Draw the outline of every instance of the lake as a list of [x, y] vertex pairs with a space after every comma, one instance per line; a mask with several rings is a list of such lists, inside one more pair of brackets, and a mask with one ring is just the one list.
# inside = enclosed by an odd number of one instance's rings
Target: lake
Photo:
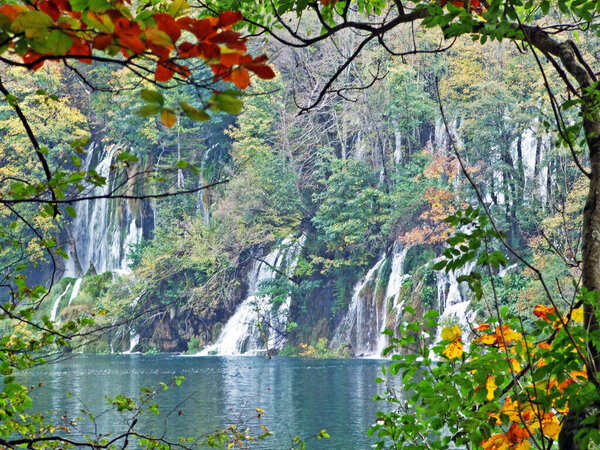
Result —
[[[253, 435], [261, 434], [260, 424], [265, 424], [274, 435], [256, 444], [252, 448], [280, 450], [290, 448], [292, 438], [297, 435], [307, 439], [325, 428], [332, 438], [321, 440], [311, 439], [307, 441], [307, 449], [367, 449], [373, 441], [365, 433], [376, 417], [376, 411], [386, 406], [372, 402], [371, 398], [385, 388], [373, 382], [385, 361], [358, 359], [324, 360], [288, 358], [240, 357], [188, 357], [165, 355], [132, 355], [76, 355], [65, 361], [34, 369], [19, 378], [26, 385], [43, 384], [32, 391], [37, 411], [55, 411], [57, 418], [65, 414], [69, 419], [80, 415], [81, 408], [94, 412], [99, 432], [126, 430], [127, 426], [115, 412], [99, 413], [107, 409], [105, 396], [125, 395], [137, 397], [140, 387], [155, 387], [161, 382], [169, 382], [178, 374], [186, 378], [179, 387], [171, 388], [157, 399], [161, 412], [159, 416], [149, 413], [140, 416], [137, 427], [139, 431], [161, 435], [165, 427], [165, 417], [169, 411], [174, 411], [167, 418], [167, 437], [199, 436], [231, 424], [251, 427]], [[81, 421], [72, 436], [95, 432], [91, 421]], [[262, 408], [265, 412], [259, 423], [255, 408]]]

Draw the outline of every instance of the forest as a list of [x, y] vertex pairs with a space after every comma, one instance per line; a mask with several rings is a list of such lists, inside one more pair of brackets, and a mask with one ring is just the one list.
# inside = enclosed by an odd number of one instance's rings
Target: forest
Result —
[[[600, 281], [600, 91], [599, 3], [595, 0], [339, 1], [270, 0], [148, 1], [17, 0], [0, 2], [0, 261], [3, 274], [0, 337], [0, 448], [207, 448], [386, 448], [582, 449], [600, 446], [600, 330], [598, 325]], [[280, 425], [257, 393], [244, 419], [219, 415], [199, 428], [167, 424], [167, 419], [203, 408], [171, 393], [187, 383], [192, 366], [227, 372], [219, 364], [234, 364], [234, 371], [260, 379], [262, 371], [307, 371], [306, 365], [343, 364], [331, 373], [332, 383], [368, 370], [368, 390], [347, 388], [373, 407], [360, 413], [346, 404], [309, 428], [300, 412], [297, 427], [281, 440]], [[159, 372], [168, 364], [180, 368], [154, 388], [155, 377], [140, 375], [143, 387], [124, 395], [130, 378], [106, 386], [94, 411], [82, 399], [86, 390], [94, 390], [93, 374], [125, 360]], [[72, 377], [86, 385], [75, 411], [58, 412], [58, 395], [70, 398]], [[337, 430], [336, 414], [361, 424], [356, 438]], [[241, 408], [237, 390], [222, 395]], [[351, 395], [329, 388], [334, 402]], [[174, 395], [163, 410], [159, 394]], [[57, 376], [53, 395], [42, 395]], [[154, 413], [163, 427], [146, 421]]]

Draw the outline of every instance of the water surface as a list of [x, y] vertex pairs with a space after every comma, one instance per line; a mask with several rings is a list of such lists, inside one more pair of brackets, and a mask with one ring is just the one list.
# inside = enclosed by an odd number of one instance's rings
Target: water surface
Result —
[[[275, 435], [253, 446], [262, 449], [287, 449], [293, 436], [310, 437], [325, 428], [331, 436], [330, 440], [307, 440], [307, 449], [367, 449], [372, 442], [365, 432], [375, 419], [377, 409], [383, 406], [370, 400], [383, 389], [373, 381], [379, 375], [382, 361], [353, 359], [337, 360], [315, 360], [288, 358], [238, 357], [185, 357], [165, 355], [135, 355], [77, 355], [65, 361], [29, 371], [21, 378], [26, 385], [36, 385], [41, 381], [42, 387], [33, 391], [34, 403], [39, 411], [51, 410], [71, 418], [81, 414], [82, 407], [95, 412], [98, 432], [124, 431], [127, 427], [114, 412], [98, 415], [107, 408], [105, 395], [114, 396], [119, 393], [136, 397], [141, 386], [154, 387], [160, 382], [169, 382], [175, 375], [183, 375], [186, 379], [179, 388], [171, 388], [157, 399], [161, 410], [160, 416], [148, 413], [141, 416], [137, 426], [138, 430], [160, 435], [165, 429], [169, 438], [180, 436], [198, 436], [228, 425], [250, 426], [256, 436], [260, 432], [259, 425], [264, 424]], [[93, 425], [88, 421], [81, 421], [75, 434], [95, 433]], [[266, 414], [258, 421], [255, 408], [262, 408]]]

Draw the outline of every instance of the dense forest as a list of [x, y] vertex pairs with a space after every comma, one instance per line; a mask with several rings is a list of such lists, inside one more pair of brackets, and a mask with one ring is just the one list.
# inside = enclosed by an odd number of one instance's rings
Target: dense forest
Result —
[[[502, 20], [516, 20], [523, 30], [492, 27], [496, 2], [433, 2], [407, 12], [395, 1], [399, 22], [372, 41], [361, 34], [372, 25], [356, 26], [361, 15], [387, 21], [382, 1], [287, 3], [251, 15], [247, 2], [208, 2], [184, 17], [188, 2], [155, 2], [144, 7], [117, 2], [91, 6], [66, 1], [12, 2], [0, 6], [0, 28], [8, 40], [0, 53], [13, 52], [23, 63], [0, 57], [0, 134], [3, 144], [0, 160], [0, 252], [7, 298], [0, 324], [4, 346], [22, 345], [17, 351], [5, 350], [6, 374], [36, 363], [37, 354], [58, 359], [74, 353], [115, 354], [259, 355], [310, 358], [391, 358], [384, 375], [402, 373], [407, 392], [415, 389], [413, 409], [380, 412], [371, 433], [379, 433], [378, 447], [414, 442], [433, 432], [446, 446], [478, 442], [485, 448], [531, 448], [553, 448], [561, 431], [582, 420], [598, 435], [595, 388], [594, 287], [589, 271], [593, 238], [589, 186], [597, 170], [589, 124], [598, 122], [594, 85], [575, 88], [558, 62], [528, 35], [518, 13], [542, 30], [563, 30], [560, 20], [569, 11], [591, 24], [564, 27], [581, 65], [596, 77], [585, 61], [597, 65], [600, 57], [593, 2], [559, 2], [558, 7], [508, 4]], [[183, 32], [199, 37], [209, 29], [217, 52], [178, 46], [179, 57], [204, 59], [204, 63], [189, 67], [167, 57]], [[98, 28], [86, 54], [65, 57], [84, 30], [61, 42], [62, 15], [70, 17], [69, 27]], [[267, 10], [296, 41], [287, 41], [268, 31]], [[134, 60], [146, 51], [157, 57], [156, 70]], [[527, 345], [549, 351], [564, 343], [563, 357], [532, 352]], [[135, 409], [123, 399], [108, 400], [118, 411]], [[469, 413], [460, 412], [460, 396], [476, 402]], [[390, 387], [379, 400], [401, 405]], [[294, 30], [282, 18], [286, 13], [300, 18]], [[551, 67], [545, 72], [534, 47], [539, 47]], [[494, 424], [511, 426], [509, 432], [492, 435]], [[296, 38], [318, 30], [329, 39]], [[353, 31], [337, 36], [336, 20]], [[227, 439], [240, 443], [246, 439], [227, 430]], [[109, 65], [92, 51], [115, 57]], [[457, 415], [439, 412], [438, 400]], [[542, 379], [546, 396], [535, 402]], [[2, 428], [2, 437], [12, 436], [17, 428]], [[571, 332], [571, 320], [587, 324]], [[581, 407], [570, 415], [567, 400]], [[569, 75], [576, 72], [559, 53]], [[519, 380], [532, 381], [533, 394]]]
[[[127, 90], [116, 96], [90, 91], [66, 69], [49, 65], [35, 74], [35, 83], [16, 70], [8, 73], [13, 91], [28, 95], [28, 83], [59, 94], [60, 101], [36, 105], [36, 122], [56, 163], [70, 161], [74, 152], [65, 136], [90, 139], [79, 163], [108, 178], [106, 186], [92, 188], [100, 194], [122, 182], [115, 168], [122, 150], [138, 157], [124, 169], [142, 176], [127, 181], [127, 191], [148, 193], [194, 189], [205, 184], [226, 182], [192, 194], [156, 200], [96, 200], [76, 204], [76, 218], [65, 217], [55, 225], [70, 256], [61, 269], [62, 277], [40, 314], [53, 312], [58, 319], [102, 307], [111, 321], [134, 317], [134, 322], [88, 346], [87, 351], [133, 350], [129, 336], [136, 336], [136, 351], [198, 351], [213, 344], [240, 303], [252, 295], [262, 300], [241, 319], [248, 325], [247, 336], [239, 335], [229, 353], [266, 350], [264, 339], [254, 324], [259, 318], [274, 349], [290, 354], [329, 349], [339, 355], [375, 354], [379, 332], [399, 320], [400, 304], [410, 304], [423, 311], [444, 310], [471, 298], [432, 270], [432, 261], [440, 255], [452, 230], [442, 219], [469, 204], [478, 204], [474, 192], [462, 175], [450, 145], [457, 145], [479, 189], [514, 248], [527, 248], [526, 257], [545, 267], [569, 290], [569, 268], [560, 256], [574, 260], [585, 184], [567, 152], [545, 127], [552, 114], [532, 60], [525, 60], [511, 43], [494, 44], [493, 53], [464, 38], [444, 53], [394, 60], [380, 48], [372, 49], [346, 71], [344, 83], [351, 87], [367, 80], [376, 63], [384, 77], [368, 90], [350, 91], [347, 98], [331, 94], [315, 109], [299, 116], [296, 106], [326, 74], [336, 51], [324, 44], [309, 51], [268, 47], [280, 76], [276, 81], [260, 82], [246, 98], [240, 115], [219, 115], [202, 124], [181, 116], [171, 129], [155, 118], [137, 115], [143, 100]], [[541, 301], [532, 276], [519, 265], [502, 277], [502, 303], [517, 311], [526, 311]], [[27, 139], [6, 106], [3, 121], [4, 140], [18, 151]], [[116, 74], [103, 68], [85, 67], [87, 79], [113, 78], [126, 87], [130, 81], [124, 69]], [[182, 89], [165, 95], [167, 103], [176, 103], [194, 95]], [[449, 139], [440, 115], [436, 89], [448, 114]], [[448, 322], [464, 320], [463, 309], [446, 314]], [[401, 29], [396, 37], [398, 47], [412, 45]], [[25, 170], [6, 161], [3, 171], [15, 174]], [[469, 311], [485, 313], [486, 305], [473, 303]], [[185, 160], [191, 167], [163, 171]]]

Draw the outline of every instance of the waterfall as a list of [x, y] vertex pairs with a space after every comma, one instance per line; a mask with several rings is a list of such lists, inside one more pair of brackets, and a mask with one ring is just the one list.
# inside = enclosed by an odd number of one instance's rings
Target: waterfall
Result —
[[64, 292], [59, 295], [56, 300], [51, 311], [50, 318], [50, 319], [53, 323], [56, 319], [58, 311], [59, 306], [62, 299], [65, 296], [69, 290], [71, 286], [70, 282], [66, 288]]
[[409, 275], [404, 273], [404, 262], [409, 248], [403, 248], [399, 242], [394, 243], [391, 266], [391, 270], [386, 289], [383, 305], [381, 306], [382, 314], [382, 318], [380, 321], [379, 334], [376, 347], [376, 356], [381, 356], [383, 351], [389, 344], [389, 339], [387, 335], [382, 334], [388, 326], [389, 315], [388, 311], [389, 307], [388, 302], [391, 302], [393, 311], [398, 314], [404, 305], [398, 303], [400, 291], [403, 284]]
[[386, 259], [384, 254], [377, 262], [355, 286], [353, 292], [352, 298], [346, 314], [336, 328], [331, 343], [331, 347], [336, 348], [349, 343], [355, 355], [367, 357], [372, 356], [378, 356], [376, 353], [376, 344], [378, 337], [375, 333], [379, 333], [379, 312], [373, 294], [375, 288], [371, 289], [371, 292], [365, 292], [365, 289], [369, 283], [376, 282], [377, 278], [375, 276]]
[[[85, 274], [92, 265], [96, 273], [111, 271], [128, 273], [130, 262], [127, 256], [130, 247], [141, 240], [142, 234], [142, 228], [141, 217], [136, 217], [127, 201], [121, 204], [119, 200], [110, 200], [106, 198], [76, 202], [74, 206], [77, 214], [70, 227], [73, 238], [75, 249], [70, 250], [79, 262], [80, 268], [76, 267], [74, 256], [67, 261], [65, 276], [79, 277]], [[85, 161], [84, 168], [87, 172], [95, 170], [97, 174], [105, 179], [104, 185], [98, 186], [91, 184], [87, 185], [81, 196], [106, 196], [114, 189], [118, 180], [111, 176], [111, 166], [120, 147], [116, 145], [110, 145], [104, 148], [98, 144], [91, 144]]]
[[[134, 351], [135, 347], [139, 344], [140, 340], [140, 335], [133, 330], [130, 330], [129, 335], [130, 341], [130, 345], [128, 350], [122, 353], [123, 354], [130, 354], [134, 353]], [[112, 351], [112, 343], [111, 345], [111, 353]]]
[[440, 271], [436, 272], [438, 303], [440, 310], [440, 325], [438, 328], [438, 340], [439, 340], [442, 326], [446, 326], [445, 322], [452, 321], [457, 321], [464, 333], [469, 330], [469, 321], [473, 319], [473, 314], [468, 314], [467, 312], [470, 302], [461, 292], [460, 288], [460, 284], [457, 280], [458, 276], [470, 274], [476, 262], [472, 261], [456, 271], [452, 271], [448, 273]]
[[247, 296], [237, 308], [233, 315], [224, 326], [215, 344], [206, 347], [199, 355], [206, 355], [213, 354], [226, 355], [257, 354], [265, 351], [264, 339], [257, 324], [260, 319], [262, 328], [267, 338], [267, 342], [269, 350], [280, 349], [285, 345], [285, 338], [276, 332], [286, 327], [289, 311], [289, 297], [277, 310], [273, 312], [269, 297], [257, 295], [262, 281], [273, 279], [278, 275], [277, 271], [283, 271], [287, 276], [291, 276], [295, 268], [297, 257], [305, 240], [304, 235], [294, 243], [289, 239], [285, 239], [278, 248], [272, 251], [263, 259], [256, 259], [248, 275], [248, 289]]
[[[399, 312], [402, 306], [398, 304], [401, 287], [409, 275], [404, 273], [404, 263], [408, 250], [397, 241], [393, 247], [389, 277], [387, 281], [381, 279], [385, 275], [383, 267], [387, 258], [384, 254], [354, 287], [351, 301], [346, 313], [334, 330], [331, 346], [335, 348], [349, 344], [355, 356], [370, 357], [381, 357], [382, 352], [389, 344], [388, 336], [382, 334], [385, 329], [393, 325]], [[383, 295], [380, 294], [385, 282], [385, 288]]]
[[75, 282], [74, 287], [73, 285], [73, 290], [69, 299], [68, 305], [71, 305], [72, 301], [76, 298], [79, 293], [83, 278], [78, 278]]
[[393, 158], [394, 158], [394, 162], [397, 166], [401, 161], [402, 157], [402, 137], [401, 132], [397, 131], [394, 134], [395, 142]]

